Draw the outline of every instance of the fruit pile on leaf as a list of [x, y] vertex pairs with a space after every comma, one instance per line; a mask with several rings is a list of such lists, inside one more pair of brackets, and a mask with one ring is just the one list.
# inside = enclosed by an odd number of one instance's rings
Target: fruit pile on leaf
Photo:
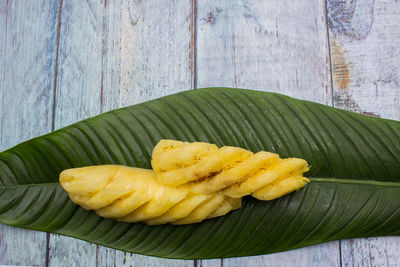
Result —
[[152, 170], [115, 165], [105, 165], [84, 167], [65, 170], [60, 175], [60, 183], [69, 194], [72, 201], [88, 210], [94, 209], [98, 215], [110, 218], [115, 218], [123, 222], [144, 222], [151, 225], [168, 223], [177, 224], [187, 224], [200, 222], [206, 219], [224, 215], [232, 210], [240, 208], [242, 203], [242, 197], [250, 194], [260, 200], [273, 200], [303, 187], [309, 180], [303, 177], [303, 173], [309, 170], [307, 162], [303, 159], [293, 158], [281, 159], [278, 154], [261, 151], [255, 154], [242, 148], [227, 146], [219, 148], [214, 144], [199, 142], [191, 143], [165, 139], [158, 142], [152, 153]]
[[[208, 88], [187, 91], [105, 113], [22, 143], [0, 153], [0, 223], [70, 236], [98, 244], [130, 252], [161, 257], [188, 259], [234, 257], [272, 253], [340, 239], [379, 236], [400, 235], [400, 122], [366, 116], [274, 93], [228, 88]], [[242, 194], [252, 194], [256, 197], [242, 197], [241, 208], [224, 215], [198, 223], [179, 225], [164, 224], [151, 226], [144, 223], [126, 223], [102, 217], [75, 204], [59, 183], [59, 175], [64, 170], [88, 166], [88, 178], [98, 165], [116, 165], [131, 166], [118, 170], [118, 174], [137, 168], [146, 169], [133, 175], [116, 175], [114, 179], [134, 177], [135, 190], [147, 188], [141, 180], [149, 181], [155, 171], [158, 184], [175, 188], [190, 185], [193, 190], [190, 194], [223, 194], [225, 199], [240, 198]], [[201, 162], [197, 157], [188, 157], [182, 145], [181, 154], [165, 151], [157, 156], [152, 152], [160, 139], [204, 142], [217, 145], [220, 151], [224, 146], [239, 147], [255, 152], [269, 151], [280, 156], [282, 162], [289, 158], [304, 158], [312, 168], [305, 174], [310, 182], [302, 189], [270, 201], [261, 201], [255, 198], [260, 196], [267, 197], [245, 180], [214, 192], [210, 192], [219, 182], [206, 179], [206, 173], [196, 173], [195, 165]], [[94, 205], [94, 209], [112, 217], [119, 212], [127, 212], [134, 207], [119, 201], [114, 205], [113, 185], [122, 199], [129, 194], [138, 206], [147, 201], [147, 195], [130, 194], [130, 188], [119, 187], [120, 183], [110, 183], [105, 191], [88, 200], [88, 196], [101, 188], [116, 172], [111, 166], [94, 179], [88, 179], [81, 190], [92, 187], [94, 191], [74, 191], [72, 198], [84, 205]], [[174, 219], [188, 212], [186, 203], [184, 208], [173, 214]], [[171, 215], [167, 212], [161, 220], [168, 221]], [[134, 210], [140, 210], [151, 205], [143, 205]], [[201, 197], [188, 201], [201, 202]], [[225, 172], [212, 173], [214, 177]], [[182, 162], [174, 167], [173, 161]], [[191, 181], [181, 179], [192, 176]]]

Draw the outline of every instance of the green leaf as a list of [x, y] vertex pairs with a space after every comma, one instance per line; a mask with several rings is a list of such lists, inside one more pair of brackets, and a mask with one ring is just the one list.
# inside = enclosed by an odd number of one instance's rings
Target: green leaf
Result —
[[[255, 255], [287, 250], [337, 239], [400, 234], [400, 122], [369, 117], [277, 94], [238, 89], [211, 88], [189, 91], [106, 113], [23, 143], [0, 154], [0, 223], [66, 235], [103, 245], [131, 252], [162, 257], [189, 259]], [[307, 175], [313, 181], [301, 190], [274, 201], [264, 202], [249, 197], [245, 199], [243, 207], [225, 216], [186, 226], [130, 224], [102, 218], [73, 204], [58, 183], [58, 176], [62, 169], [82, 166], [113, 163], [146, 168], [150, 168], [150, 157], [153, 147], [162, 137], [186, 141], [204, 141], [217, 144], [238, 146], [254, 151], [265, 150], [278, 153], [283, 157], [298, 157], [306, 159], [313, 167]]]

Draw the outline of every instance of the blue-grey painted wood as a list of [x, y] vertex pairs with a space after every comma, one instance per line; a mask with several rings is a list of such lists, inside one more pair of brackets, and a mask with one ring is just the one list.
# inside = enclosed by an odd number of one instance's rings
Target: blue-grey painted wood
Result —
[[400, 119], [400, 66], [399, 62], [400, 56], [400, 5], [398, 1], [388, 0], [375, 1], [369, 0], [358, 1], [352, 0], [346, 1], [328, 0], [329, 32], [332, 60], [334, 98], [335, 106], [358, 112], [364, 112], [386, 118]]
[[98, 254], [98, 266], [102, 266], [135, 267], [193, 267], [193, 261], [189, 260], [182, 260], [164, 259], [128, 253], [111, 249], [100, 247], [100, 250]]
[[146, 101], [155, 98], [192, 88], [192, 65], [194, 64], [191, 52], [193, 45], [191, 26], [192, 7], [190, 1], [172, 1], [162, 4], [156, 0], [149, 1], [110, 1], [107, 5], [104, 25], [103, 62], [103, 102], [102, 106], [104, 111], [111, 109]]
[[[334, 103], [336, 107], [380, 117], [400, 120], [400, 4], [396, 1], [389, 0], [377, 1], [368, 0], [360, 1], [347, 0], [349, 1], [328, 0], [329, 33], [331, 50]], [[341, 241], [342, 255], [341, 259], [343, 266], [400, 266], [400, 237], [382, 237], [380, 238], [372, 238], [345, 240]]]
[[324, 1], [319, 0], [303, 1], [283, 1], [279, 0], [267, 1], [246, 0], [221, 2], [209, 0], [210, 1], [198, 1], [197, 14], [197, 79], [199, 87], [203, 87], [221, 85], [279, 92], [303, 99], [307, 99], [327, 104], [332, 104], [329, 62], [329, 51], [327, 39], [325, 11]]
[[[52, 119], [54, 65], [56, 32], [55, 25], [58, 6], [52, 1], [0, 1], [0, 115], [1, 119], [0, 132], [0, 150], [4, 150], [18, 143], [47, 132], [51, 131]], [[0, 225], [0, 264], [19, 265], [27, 265], [44, 266], [46, 259], [46, 233], [26, 230], [8, 226]]]
[[339, 258], [340, 251], [337, 245], [338, 242], [332, 242], [314, 246], [279, 253], [259, 256], [238, 258], [234, 258], [214, 260], [201, 260], [201, 267], [224, 267], [226, 266], [233, 267], [294, 267], [292, 266], [301, 267], [323, 267], [340, 266], [340, 256]]
[[[198, 87], [202, 87], [219, 85], [273, 91], [326, 104], [332, 104], [330, 76], [329, 51], [327, 33], [324, 1], [288, 2], [278, 0], [274, 1], [219, 1], [198, 1], [197, 14], [197, 74]], [[340, 253], [339, 242], [332, 242], [316, 246], [280, 253], [262, 256], [206, 261], [202, 261], [202, 266], [212, 267], [219, 266], [340, 266]]]

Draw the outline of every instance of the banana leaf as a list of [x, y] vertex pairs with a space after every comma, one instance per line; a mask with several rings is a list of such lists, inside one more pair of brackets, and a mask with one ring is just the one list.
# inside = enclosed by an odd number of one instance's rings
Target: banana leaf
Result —
[[[130, 252], [167, 258], [194, 259], [245, 256], [278, 252], [339, 239], [400, 234], [400, 122], [370, 117], [284, 96], [279, 94], [240, 89], [218, 88], [209, 88], [188, 91], [105, 113], [20, 144], [0, 154], [0, 223], [70, 236], [105, 246]], [[264, 150], [277, 153], [284, 157], [298, 157], [306, 159], [311, 164], [311, 171], [305, 174], [312, 182], [301, 190], [273, 201], [259, 201], [250, 197], [245, 198], [242, 208], [222, 217], [191, 225], [177, 226], [168, 225], [150, 226], [140, 223], [131, 224], [103, 218], [72, 203], [58, 182], [59, 172], [68, 168], [102, 164], [120, 164], [145, 168], [150, 168], [151, 153], [155, 144], [163, 138], [191, 141], [203, 141], [223, 145], [239, 146], [254, 151]]]

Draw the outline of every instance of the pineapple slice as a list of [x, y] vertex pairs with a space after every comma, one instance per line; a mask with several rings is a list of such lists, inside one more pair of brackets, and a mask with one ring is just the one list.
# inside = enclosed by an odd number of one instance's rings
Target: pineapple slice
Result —
[[[110, 205], [100, 209], [96, 210], [96, 213], [100, 216], [108, 218], [118, 218], [126, 216], [144, 204], [151, 200], [152, 196], [145, 191], [139, 192], [141, 191], [134, 191], [128, 196], [117, 201], [115, 201]], [[76, 202], [72, 199], [76, 203]]]
[[[285, 179], [292, 176], [303, 176], [303, 173], [309, 170], [307, 161], [297, 158], [281, 159], [278, 154], [262, 151], [255, 154], [251, 152], [241, 148], [226, 146], [220, 148], [216, 150], [214, 146], [210, 149], [203, 149], [199, 154], [199, 143], [186, 143], [169, 140], [162, 140], [155, 146], [152, 158], [152, 166], [155, 171], [156, 178], [161, 183], [169, 185], [190, 185], [193, 192], [201, 194], [208, 194], [222, 190], [228, 196], [232, 198], [240, 198], [246, 195], [249, 195], [280, 179]], [[297, 190], [304, 186], [309, 180], [304, 178], [302, 183], [296, 183], [289, 185], [289, 183], [282, 183], [290, 188], [287, 193]], [[173, 154], [184, 147], [189, 152], [191, 159], [182, 164], [182, 160], [179, 154]], [[157, 165], [162, 161], [158, 158], [164, 158], [162, 162], [166, 162], [168, 158], [168, 164], [166, 163], [162, 166]], [[258, 196], [262, 196], [261, 193], [253, 194], [254, 197]], [[164, 152], [168, 157], [163, 157]], [[206, 147], [205, 143], [200, 143]]]
[[275, 183], [269, 184], [251, 194], [252, 196], [260, 200], [272, 200], [283, 196], [296, 190], [298, 190], [311, 181], [303, 176], [292, 176], [285, 179], [280, 180]]
[[[155, 172], [157, 180], [161, 183], [173, 186], [176, 186], [208, 177], [213, 176], [218, 173], [223, 169], [231, 168], [236, 164], [250, 157], [252, 153], [246, 150], [239, 148], [226, 146], [220, 149], [211, 151], [202, 157], [198, 155], [199, 160], [193, 164], [186, 167], [174, 169], [167, 171]], [[153, 155], [153, 164], [158, 162], [158, 158], [157, 155]], [[153, 169], [157, 170], [164, 169], [156, 165], [153, 165]], [[176, 161], [174, 156], [170, 156], [169, 158], [172, 163]], [[178, 159], [177, 162], [181, 162]]]
[[296, 172], [300, 174], [308, 170], [308, 164], [305, 160], [296, 158], [290, 158], [286, 159], [282, 159], [269, 166], [268, 168], [263, 168], [258, 171], [253, 175], [249, 176], [247, 179], [240, 183], [234, 185], [225, 189], [224, 192], [227, 195], [231, 197], [236, 198], [248, 195], [261, 188], [273, 182], [278, 179], [288, 177], [291, 173]]
[[100, 191], [109, 181], [118, 171], [119, 167], [115, 165], [107, 165], [103, 167], [101, 166], [92, 166], [80, 168], [69, 169], [65, 170], [60, 173], [60, 182], [66, 191], [70, 193], [77, 194], [94, 194]]
[[153, 196], [151, 200], [132, 212], [126, 216], [117, 219], [120, 221], [125, 222], [137, 222], [149, 220], [159, 216], [165, 213], [178, 203], [184, 200], [189, 192], [188, 190], [163, 186], [164, 185], [159, 184], [158, 189]]
[[198, 206], [202, 203], [214, 196], [211, 194], [194, 194], [189, 196], [174, 206], [165, 213], [155, 218], [146, 221], [146, 223], [150, 225], [161, 224], [169, 223], [185, 217], [189, 214]]
[[86, 203], [91, 196], [92, 195], [83, 195], [71, 193], [68, 193], [68, 194], [70, 198], [75, 204], [79, 205], [83, 208], [87, 210], [89, 210], [91, 209], [89, 205], [86, 204]]
[[[237, 165], [230, 168], [222, 171], [214, 176], [210, 177], [209, 178], [193, 184], [192, 191], [199, 193], [209, 193], [217, 191], [230, 186], [241, 181], [262, 167], [268, 166], [270, 164], [278, 160], [279, 156], [276, 154], [271, 153], [262, 151], [250, 156], [250, 157], [243, 161], [237, 163]], [[240, 197], [246, 195], [245, 193], [241, 196], [237, 196]]]
[[[156, 166], [156, 168], [152, 170], [157, 173], [168, 171], [175, 169], [192, 165], [198, 161], [200, 157], [202, 157], [213, 151], [219, 150], [217, 146], [213, 144], [198, 142], [191, 143], [172, 140], [166, 140], [164, 139], [159, 142], [153, 150], [152, 166]], [[174, 157], [173, 161], [169, 160]]]
[[[216, 200], [220, 200], [219, 204], [226, 199], [231, 199], [220, 192], [211, 194], [197, 194], [192, 192], [189, 185], [173, 187], [159, 183], [155, 177], [154, 172], [150, 170], [114, 165], [99, 165], [65, 170], [60, 175], [60, 182], [63, 187], [69, 194], [72, 201], [88, 210], [95, 210], [98, 215], [109, 218], [114, 218], [123, 222], [144, 222], [151, 225], [168, 223], [181, 220], [191, 214], [200, 206], [205, 202], [212, 200], [205, 209], [195, 212], [197, 222], [204, 220], [211, 213], [219, 207], [211, 204], [215, 204]], [[222, 212], [217, 213], [222, 215], [237, 207], [239, 204], [231, 206]]]
[[[190, 213], [182, 219], [177, 220], [171, 223], [176, 225], [187, 224], [197, 223], [202, 221], [204, 220], [223, 204], [225, 198], [224, 194], [219, 192], [220, 193], [216, 193], [213, 197], [199, 205]], [[224, 215], [228, 212], [225, 213], [221, 215]]]
[[[123, 198], [129, 195], [134, 191], [149, 191], [148, 194], [153, 195], [151, 190], [155, 190], [154, 187], [159, 187], [159, 185], [154, 179], [153, 172], [150, 170], [113, 165], [102, 165], [98, 166], [94, 166], [79, 168], [65, 170], [60, 175], [60, 182], [65, 189], [79, 205], [83, 206], [87, 209], [99, 209], [109, 205], [117, 199]], [[149, 187], [148, 181], [152, 182]]]
[[207, 218], [212, 218], [222, 216], [228, 213], [232, 210], [235, 210], [240, 208], [242, 203], [242, 198], [234, 198], [226, 197], [223, 203], [216, 209], [210, 214], [209, 214]]
[[68, 193], [71, 200], [85, 209], [95, 211], [98, 215], [109, 218], [113, 218], [123, 222], [144, 222], [150, 225], [170, 223], [175, 225], [195, 223], [211, 218], [222, 216], [233, 210], [241, 208], [243, 196], [250, 195], [261, 200], [271, 200], [300, 189], [310, 181], [302, 175], [310, 169], [306, 160], [295, 158], [281, 159], [278, 154], [262, 151], [255, 154], [242, 148], [227, 146], [219, 148], [213, 144], [198, 142], [191, 143], [172, 140], [161, 140], [154, 148], [151, 161], [153, 170], [149, 170], [116, 165], [107, 165], [93, 166], [64, 170], [60, 175], [60, 182], [62, 186]]

